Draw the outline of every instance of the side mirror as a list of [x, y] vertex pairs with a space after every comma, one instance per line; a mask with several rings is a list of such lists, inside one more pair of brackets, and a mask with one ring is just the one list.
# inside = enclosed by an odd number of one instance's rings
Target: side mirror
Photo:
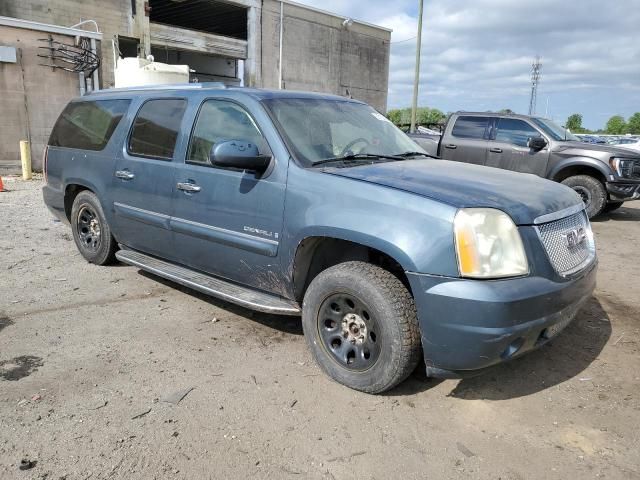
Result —
[[535, 150], [541, 150], [547, 146], [547, 144], [546, 140], [542, 137], [530, 137], [527, 142], [527, 146], [532, 149]]
[[260, 172], [264, 172], [267, 168], [271, 160], [271, 156], [260, 154], [257, 146], [253, 143], [240, 140], [231, 140], [218, 143], [213, 146], [210, 153], [210, 161], [212, 165], [223, 167]]

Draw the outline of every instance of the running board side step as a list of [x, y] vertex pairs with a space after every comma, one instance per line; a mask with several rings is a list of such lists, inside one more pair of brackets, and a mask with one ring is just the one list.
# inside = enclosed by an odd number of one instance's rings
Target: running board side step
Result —
[[288, 315], [301, 315], [301, 309], [295, 302], [273, 295], [248, 288], [159, 259], [133, 250], [124, 249], [116, 252], [116, 258], [120, 261], [203, 293], [250, 309], [273, 314]]

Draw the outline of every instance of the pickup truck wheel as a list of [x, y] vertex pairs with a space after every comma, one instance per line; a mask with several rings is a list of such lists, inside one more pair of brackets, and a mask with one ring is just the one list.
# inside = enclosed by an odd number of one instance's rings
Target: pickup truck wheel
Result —
[[420, 334], [415, 306], [412, 296], [400, 280], [391, 273], [375, 265], [354, 261], [333, 266], [322, 272], [311, 282], [304, 297], [302, 319], [305, 338], [316, 361], [324, 372], [336, 381], [348, 387], [368, 393], [381, 393], [397, 385], [410, 375], [419, 361], [421, 353]]
[[611, 212], [616, 210], [620, 208], [624, 203], [625, 202], [610, 202], [605, 205], [603, 212]]
[[586, 208], [587, 213], [589, 218], [593, 218], [602, 212], [605, 207], [607, 200], [607, 194], [604, 185], [597, 179], [588, 175], [576, 175], [565, 179], [561, 183], [575, 190], [581, 196]]
[[111, 263], [115, 260], [116, 242], [106, 221], [103, 210], [95, 194], [89, 191], [82, 191], [75, 198], [72, 206], [71, 217], [71, 225], [74, 240], [79, 251], [88, 262], [100, 265], [105, 265]]

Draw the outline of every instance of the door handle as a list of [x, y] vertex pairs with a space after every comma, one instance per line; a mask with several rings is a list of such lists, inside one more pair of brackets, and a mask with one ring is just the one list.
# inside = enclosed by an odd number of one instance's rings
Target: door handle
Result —
[[500, 148], [494, 147], [495, 148], [490, 148], [490, 150], [489, 151], [493, 153], [501, 153], [504, 151]]
[[449, 144], [445, 145], [445, 148], [450, 149], [456, 149], [457, 147], [456, 145], [452, 144]]
[[127, 170], [119, 170], [115, 172], [115, 176], [118, 178], [125, 180], [132, 180], [135, 176], [136, 175]]
[[177, 183], [177, 188], [185, 192], [195, 193], [201, 191], [201, 187], [191, 183], [185, 183], [179, 182], [181, 183]]

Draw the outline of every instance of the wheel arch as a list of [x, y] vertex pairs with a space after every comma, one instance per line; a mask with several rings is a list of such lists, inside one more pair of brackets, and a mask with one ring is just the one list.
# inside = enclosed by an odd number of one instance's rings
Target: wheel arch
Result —
[[79, 193], [86, 190], [90, 191], [95, 194], [96, 193], [95, 186], [90, 183], [83, 180], [72, 180], [65, 184], [64, 193], [64, 208], [65, 214], [68, 220], [71, 221], [71, 210], [75, 199]]
[[380, 242], [380, 239], [349, 239], [334, 233], [330, 234], [320, 234], [308, 235], [298, 242], [290, 267], [290, 273], [294, 298], [301, 302], [308, 286], [315, 277], [323, 271], [332, 266], [349, 261], [362, 261], [380, 266], [394, 274], [407, 288], [411, 293], [411, 287], [405, 272], [412, 269], [413, 264], [405, 254], [392, 246]]
[[597, 160], [586, 158], [574, 157], [563, 161], [556, 165], [550, 173], [548, 178], [557, 182], [561, 182], [569, 177], [577, 175], [589, 175], [599, 180], [604, 184], [611, 172], [603, 163]]

